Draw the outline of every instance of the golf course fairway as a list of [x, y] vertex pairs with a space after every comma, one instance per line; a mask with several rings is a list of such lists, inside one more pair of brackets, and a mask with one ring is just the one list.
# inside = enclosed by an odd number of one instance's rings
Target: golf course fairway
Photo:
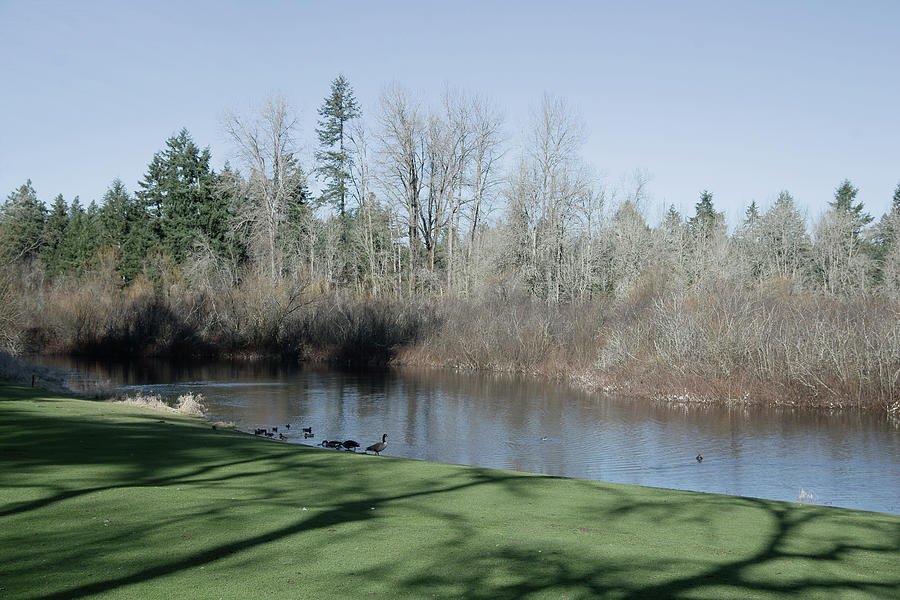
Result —
[[0, 381], [0, 600], [100, 598], [142, 599], [369, 598], [741, 598], [900, 598], [900, 516], [766, 500], [639, 487], [327, 450], [261, 438], [211, 425], [202, 420], [100, 401], [73, 399]]

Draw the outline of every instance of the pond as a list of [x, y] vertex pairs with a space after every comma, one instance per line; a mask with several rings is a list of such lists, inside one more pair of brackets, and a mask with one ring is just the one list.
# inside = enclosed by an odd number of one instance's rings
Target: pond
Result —
[[[388, 435], [386, 455], [639, 485], [822, 504], [898, 514], [900, 510], [900, 430], [897, 422], [878, 415], [785, 408], [676, 407], [607, 396], [583, 394], [568, 388], [520, 377], [438, 370], [345, 371], [263, 362], [244, 363], [180, 364], [163, 361], [102, 362], [59, 357], [39, 357], [38, 362], [70, 371], [69, 383], [74, 389], [102, 386], [122, 392], [143, 391], [173, 397], [190, 390], [206, 397], [210, 420], [232, 421], [244, 431], [275, 426], [288, 435], [288, 442], [316, 444], [325, 439], [355, 439], [365, 447]], [[311, 427], [316, 437], [305, 441], [302, 427]]]

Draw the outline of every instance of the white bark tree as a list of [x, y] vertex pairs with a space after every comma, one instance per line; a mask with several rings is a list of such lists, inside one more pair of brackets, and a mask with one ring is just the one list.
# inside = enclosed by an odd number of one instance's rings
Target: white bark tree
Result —
[[255, 114], [245, 117], [231, 114], [226, 117], [224, 125], [226, 132], [235, 144], [238, 156], [249, 172], [248, 192], [251, 202], [241, 216], [242, 220], [249, 224], [252, 238], [251, 249], [257, 260], [267, 270], [272, 281], [277, 281], [281, 272], [281, 258], [277, 243], [279, 225], [287, 216], [288, 203], [300, 193], [305, 186], [305, 176], [294, 154], [296, 150], [295, 135], [298, 120], [283, 97], [275, 96], [267, 99]]

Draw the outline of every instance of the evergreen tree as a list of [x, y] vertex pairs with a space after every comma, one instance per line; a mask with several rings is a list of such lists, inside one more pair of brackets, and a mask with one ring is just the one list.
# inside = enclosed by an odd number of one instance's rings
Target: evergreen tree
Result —
[[789, 192], [782, 191], [774, 203], [762, 217], [760, 223], [760, 239], [763, 257], [763, 274], [769, 277], [774, 276], [802, 280], [808, 268], [811, 246], [805, 218], [796, 207], [794, 200]]
[[322, 106], [318, 111], [320, 118], [316, 131], [321, 148], [316, 152], [316, 159], [320, 164], [317, 172], [327, 183], [322, 192], [322, 200], [334, 206], [340, 218], [342, 233], [342, 243], [346, 245], [347, 235], [346, 210], [346, 200], [353, 158], [347, 142], [349, 137], [347, 122], [360, 116], [360, 110], [357, 104], [351, 87], [342, 74], [332, 82], [330, 95], [326, 97]]
[[99, 246], [99, 234], [94, 217], [98, 211], [96, 203], [92, 202], [87, 212], [82, 206], [77, 196], [70, 205], [67, 230], [60, 251], [63, 272], [80, 273], [94, 257]]
[[182, 263], [198, 235], [204, 235], [216, 251], [223, 252], [229, 219], [227, 209], [215, 193], [214, 174], [209, 165], [211, 156], [208, 147], [201, 151], [193, 141], [187, 129], [183, 129], [166, 141], [166, 148], [154, 155], [137, 195], [153, 220], [154, 229], [166, 250], [177, 263]]
[[287, 260], [286, 267], [295, 271], [305, 259], [314, 242], [315, 217], [311, 203], [311, 198], [304, 176], [299, 176], [291, 193], [288, 194], [285, 200], [284, 214], [278, 226], [278, 237], [280, 250]]
[[64, 244], [68, 232], [69, 220], [68, 207], [63, 197], [60, 193], [56, 198], [46, 220], [44, 232], [45, 243], [42, 249], [42, 260], [47, 275], [52, 278], [66, 270], [66, 262], [64, 254]]
[[900, 183], [898, 183], [894, 193], [890, 211], [882, 217], [877, 229], [877, 233], [875, 241], [876, 255], [878, 267], [877, 278], [886, 292], [891, 295], [900, 298]]
[[701, 199], [695, 206], [696, 213], [694, 217], [691, 217], [688, 224], [692, 237], [696, 240], [709, 240], [715, 233], [724, 232], [725, 224], [724, 213], [716, 212], [712, 204], [713, 195], [708, 190], [704, 190], [701, 195]]
[[38, 200], [30, 179], [26, 183], [10, 194], [0, 210], [0, 264], [18, 260], [27, 260], [39, 256], [43, 243], [43, 236], [46, 208], [43, 203]]
[[863, 211], [863, 202], [855, 203], [857, 190], [849, 180], [844, 180], [835, 191], [834, 200], [828, 204], [832, 207], [825, 213], [815, 228], [814, 254], [816, 275], [823, 288], [830, 293], [857, 293], [867, 291], [872, 281], [876, 281], [880, 278], [875, 261], [872, 260], [873, 250], [872, 244], [862, 236], [862, 229], [872, 221], [872, 216]]
[[760, 213], [754, 199], [745, 212], [745, 216], [735, 232], [734, 239], [740, 262], [740, 267], [746, 270], [751, 279], [758, 279], [761, 273], [763, 260], [761, 255], [760, 240]]
[[879, 257], [883, 257], [897, 241], [896, 235], [900, 230], [900, 183], [898, 183], [894, 193], [890, 210], [883, 215], [875, 229], [874, 242], [879, 251]]
[[869, 213], [863, 212], [863, 203], [861, 202], [854, 204], [855, 199], [859, 189], [853, 186], [849, 179], [845, 179], [835, 190], [834, 201], [828, 203], [833, 210], [848, 217], [852, 228], [854, 241], [859, 241], [859, 237], [861, 232], [864, 227], [873, 221], [873, 217]]
[[154, 233], [149, 212], [144, 204], [129, 194], [121, 180], [115, 179], [103, 198], [103, 205], [99, 211], [100, 235], [103, 245], [112, 247], [118, 254], [118, 270], [125, 283], [130, 283], [142, 270], [149, 252], [156, 244], [157, 239]]

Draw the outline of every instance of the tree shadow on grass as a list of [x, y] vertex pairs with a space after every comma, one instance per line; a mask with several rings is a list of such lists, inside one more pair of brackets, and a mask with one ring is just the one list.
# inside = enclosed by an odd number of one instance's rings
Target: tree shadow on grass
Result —
[[[0, 586], [17, 586], [21, 597], [82, 598], [100, 594], [130, 596], [140, 587], [182, 585], [203, 567], [225, 569], [234, 587], [227, 593], [194, 587], [194, 597], [253, 597], [256, 576], [273, 573], [270, 563], [285, 554], [296, 555], [322, 572], [299, 593], [281, 579], [268, 583], [267, 595], [289, 597], [359, 596], [372, 589], [383, 597], [558, 598], [817, 597], [841, 596], [896, 597], [900, 580], [900, 519], [893, 516], [745, 498], [667, 491], [318, 450], [210, 430], [207, 424], [145, 414], [110, 421], [55, 414], [51, 402], [41, 409], [0, 406], [0, 471], [4, 485], [21, 490], [33, 485], [40, 497], [0, 504], [0, 523], [12, 526], [0, 535], [5, 565], [0, 566]], [[25, 587], [45, 557], [71, 574], [80, 563], [112, 565], [93, 581], [83, 577], [30, 590]], [[86, 509], [126, 513], [106, 529]], [[72, 511], [81, 519], [58, 529], [40, 522], [58, 520]], [[148, 514], [128, 515], [131, 501]], [[54, 477], [52, 469], [75, 473], [66, 479]], [[33, 529], [40, 529], [40, 543], [35, 542]], [[182, 540], [185, 530], [198, 539]]]

